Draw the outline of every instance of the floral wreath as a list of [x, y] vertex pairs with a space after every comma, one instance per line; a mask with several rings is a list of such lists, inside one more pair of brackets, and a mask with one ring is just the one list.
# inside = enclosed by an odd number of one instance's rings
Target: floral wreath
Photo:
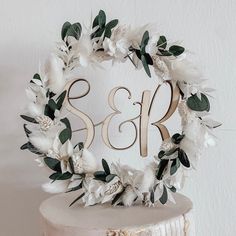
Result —
[[[28, 138], [28, 142], [21, 146], [22, 150], [27, 149], [37, 155], [36, 161], [42, 166], [53, 172], [49, 177], [51, 181], [43, 185], [43, 189], [51, 193], [81, 191], [79, 196], [73, 201], [71, 205], [81, 199], [87, 206], [101, 203], [110, 202], [114, 205], [121, 205], [130, 206], [137, 200], [141, 201], [144, 205], [149, 206], [159, 202], [165, 204], [169, 201], [175, 202], [172, 194], [181, 189], [189, 170], [194, 169], [204, 147], [211, 146], [215, 143], [211, 130], [221, 125], [208, 117], [210, 108], [208, 97], [213, 90], [204, 86], [205, 82], [196, 68], [186, 59], [187, 53], [183, 47], [175, 44], [169, 44], [165, 36], [156, 35], [150, 36], [146, 26], [133, 30], [127, 26], [119, 25], [117, 18], [106, 23], [106, 14], [101, 9], [86, 33], [82, 33], [81, 23], [64, 23], [61, 32], [61, 42], [57, 44], [57, 50], [50, 58], [41, 72], [34, 75], [26, 91], [29, 102], [24, 113], [21, 117], [29, 123], [23, 125], [25, 133]], [[181, 95], [181, 101], [177, 104], [182, 123], [182, 134], [176, 133], [170, 138], [163, 141], [158, 155], [153, 158], [153, 162], [145, 167], [145, 171], [137, 170], [120, 163], [113, 163], [109, 166], [106, 160], [102, 159], [102, 170], [98, 170], [96, 159], [91, 152], [84, 148], [83, 142], [73, 146], [71, 140], [73, 132], [69, 120], [66, 115], [63, 105], [66, 94], [63, 90], [71, 71], [78, 67], [85, 67], [89, 65], [97, 65], [107, 59], [113, 62], [125, 62], [129, 59], [137, 69], [144, 69], [147, 75], [151, 77], [150, 67], [152, 67], [160, 83], [170, 80], [178, 87]]]

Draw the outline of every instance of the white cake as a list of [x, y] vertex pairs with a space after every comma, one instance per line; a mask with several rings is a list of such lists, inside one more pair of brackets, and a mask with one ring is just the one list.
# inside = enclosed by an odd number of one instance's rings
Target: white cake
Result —
[[99, 205], [87, 207], [77, 204], [71, 207], [68, 206], [78, 194], [62, 194], [51, 197], [43, 202], [40, 207], [40, 212], [42, 220], [43, 232], [43, 236], [195, 236], [194, 222], [192, 216], [192, 203], [189, 199], [182, 195], [176, 193], [176, 204], [171, 204], [148, 208], [141, 205], [135, 205], [131, 207], [124, 207], [120, 206], [114, 207], [110, 205]]

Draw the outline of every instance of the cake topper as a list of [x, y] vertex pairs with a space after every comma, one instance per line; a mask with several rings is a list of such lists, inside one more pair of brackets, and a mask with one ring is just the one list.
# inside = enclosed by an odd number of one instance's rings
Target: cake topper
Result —
[[[37, 155], [36, 161], [53, 172], [50, 176], [51, 182], [43, 185], [44, 190], [52, 193], [63, 192], [80, 191], [79, 196], [70, 205], [82, 199], [86, 206], [102, 203], [110, 202], [114, 205], [121, 205], [130, 206], [135, 202], [141, 202], [148, 207], [159, 202], [165, 204], [169, 201], [174, 201], [172, 194], [181, 189], [187, 172], [194, 169], [204, 147], [215, 145], [214, 137], [210, 132], [221, 124], [209, 118], [210, 104], [208, 97], [212, 89], [205, 87], [205, 82], [199, 72], [187, 58], [188, 54], [183, 47], [167, 41], [165, 36], [154, 33], [150, 36], [147, 25], [134, 30], [128, 26], [119, 25], [117, 19], [112, 20], [107, 23], [105, 11], [100, 10], [89, 28], [88, 32], [82, 32], [81, 23], [65, 23], [62, 28], [61, 35], [62, 40], [57, 45], [57, 49], [46, 64], [44, 69], [34, 75], [26, 91], [29, 102], [22, 117], [27, 123], [23, 125], [28, 141], [20, 149], [27, 149]], [[153, 95], [150, 90], [143, 90], [141, 101], [137, 101], [133, 104], [141, 107], [139, 115], [120, 123], [119, 128], [128, 123], [135, 129], [135, 136], [132, 142], [124, 147], [116, 147], [110, 140], [108, 131], [110, 123], [115, 116], [120, 113], [114, 100], [117, 91], [124, 90], [130, 99], [132, 95], [130, 89], [123, 86], [113, 88], [108, 97], [108, 102], [111, 112], [99, 123], [95, 124], [89, 116], [74, 106], [71, 101], [86, 96], [90, 91], [90, 85], [89, 80], [81, 78], [70, 80], [71, 72], [77, 68], [97, 65], [108, 59], [114, 63], [131, 61], [136, 69], [143, 69], [149, 78], [154, 71], [156, 76], [152, 80], [157, 80], [158, 84]], [[144, 170], [137, 170], [128, 166], [117, 163], [108, 164], [106, 160], [102, 159], [102, 167], [97, 166], [97, 158], [88, 150], [93, 140], [95, 132], [95, 125], [101, 125], [102, 139], [107, 146], [115, 150], [126, 149], [138, 141], [140, 146], [140, 154], [143, 158], [148, 155], [148, 137], [147, 128], [150, 122], [150, 116], [154, 100], [159, 89], [162, 85], [169, 85], [171, 92], [171, 99], [165, 114], [160, 120], [154, 121], [150, 124], [159, 129], [163, 141], [158, 153]], [[182, 133], [170, 134], [164, 124], [178, 108], [181, 119]], [[78, 130], [72, 130], [69, 118], [68, 111], [81, 119], [85, 126]], [[83, 94], [76, 96], [69, 94], [75, 83], [85, 83], [87, 87]], [[74, 132], [85, 129], [87, 134], [84, 143], [76, 143], [76, 140], [72, 140]]]

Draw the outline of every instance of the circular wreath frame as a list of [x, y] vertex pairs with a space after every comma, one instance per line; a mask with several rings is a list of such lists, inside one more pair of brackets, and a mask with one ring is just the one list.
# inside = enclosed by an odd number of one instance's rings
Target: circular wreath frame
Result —
[[[114, 205], [121, 205], [130, 206], [138, 200], [148, 207], [159, 202], [165, 204], [169, 201], [174, 201], [172, 194], [183, 187], [184, 179], [188, 171], [195, 167], [203, 148], [215, 144], [211, 130], [221, 125], [208, 117], [210, 107], [208, 96], [212, 89], [203, 86], [204, 81], [198, 71], [187, 58], [187, 54], [184, 47], [168, 42], [165, 36], [156, 34], [150, 36], [146, 26], [133, 30], [130, 27], [119, 25], [117, 18], [106, 23], [106, 14], [102, 9], [94, 19], [87, 33], [82, 33], [82, 26], [79, 22], [72, 24], [67, 22], [62, 26], [61, 35], [62, 40], [57, 45], [57, 49], [45, 66], [45, 70], [34, 75], [26, 91], [29, 102], [22, 117], [27, 123], [23, 125], [28, 142], [21, 146], [22, 150], [27, 149], [37, 155], [36, 159], [40, 165], [53, 172], [49, 177], [51, 182], [42, 186], [46, 191], [54, 193], [63, 192], [80, 191], [80, 195], [70, 204], [72, 205], [80, 199], [84, 202], [86, 206], [101, 203], [110, 202]], [[98, 170], [95, 157], [80, 142], [73, 147], [71, 140], [73, 134], [69, 120], [64, 113], [63, 104], [66, 94], [63, 90], [70, 72], [76, 68], [91, 65], [97, 65], [107, 59], [113, 62], [125, 62], [129, 59], [137, 69], [143, 68], [147, 75], [151, 77], [151, 68], [157, 76], [156, 77], [160, 83], [165, 83], [169, 79], [178, 87], [181, 94], [181, 101], [178, 106], [182, 124], [182, 133], [173, 134], [171, 138], [164, 140], [157, 155], [153, 158], [153, 162], [142, 171], [117, 163], [108, 164], [106, 160], [102, 159], [102, 170]]]

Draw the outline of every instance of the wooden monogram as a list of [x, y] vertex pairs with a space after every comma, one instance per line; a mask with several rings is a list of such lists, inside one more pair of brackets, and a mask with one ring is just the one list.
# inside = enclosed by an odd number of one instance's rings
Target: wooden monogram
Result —
[[[135, 131], [135, 136], [130, 144], [124, 147], [115, 147], [111, 142], [109, 136], [109, 127], [110, 123], [114, 116], [121, 114], [115, 103], [115, 98], [117, 91], [122, 90], [126, 91], [128, 94], [128, 99], [131, 99], [131, 93], [129, 89], [125, 87], [121, 86], [113, 88], [110, 92], [108, 98], [108, 102], [112, 112], [104, 118], [105, 119], [97, 124], [94, 124], [91, 118], [86, 114], [71, 104], [71, 100], [78, 99], [86, 96], [90, 91], [90, 85], [88, 81], [84, 79], [80, 78], [79, 79], [75, 79], [67, 83], [65, 88], [67, 92], [65, 102], [66, 109], [81, 119], [85, 125], [85, 127], [75, 131], [87, 130], [86, 134], [86, 138], [84, 142], [84, 147], [87, 148], [91, 145], [94, 139], [95, 133], [95, 126], [101, 125], [101, 129], [102, 137], [103, 141], [109, 148], [117, 150], [124, 150], [129, 148], [133, 146], [136, 142], [139, 136], [140, 155], [145, 158], [148, 154], [148, 126], [150, 125], [150, 116], [154, 101], [161, 85], [158, 85], [155, 90], [152, 96], [150, 90], [146, 90], [142, 92], [142, 98], [140, 102], [133, 103], [133, 105], [140, 105], [140, 111], [139, 115], [131, 119], [126, 120], [119, 124], [119, 130], [121, 133], [121, 128], [124, 124], [129, 123], [132, 125]], [[178, 105], [180, 97], [179, 89], [173, 82], [168, 80], [166, 82], [169, 86], [171, 90], [170, 102], [167, 110], [163, 117], [157, 121], [151, 123], [151, 124], [159, 129], [162, 139], [162, 140], [166, 139], [170, 137], [169, 131], [163, 123], [170, 118], [175, 111]], [[79, 82], [83, 82], [88, 86], [85, 92], [78, 96], [70, 96], [70, 91], [74, 84]], [[135, 120], [139, 120], [139, 125], [135, 124]]]

